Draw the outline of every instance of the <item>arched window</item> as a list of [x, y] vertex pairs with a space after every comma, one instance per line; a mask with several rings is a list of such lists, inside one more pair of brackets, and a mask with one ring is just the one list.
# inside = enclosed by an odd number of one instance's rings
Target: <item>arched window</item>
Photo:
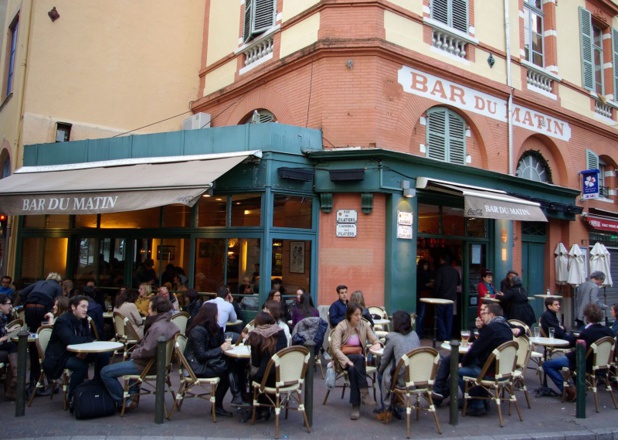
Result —
[[265, 109], [256, 109], [248, 115], [242, 120], [241, 124], [259, 123], [276, 122], [275, 115], [271, 112]]
[[436, 107], [427, 111], [427, 137], [426, 142], [427, 146], [426, 157], [451, 163], [465, 165], [466, 147], [466, 122], [460, 115], [444, 107]]
[[547, 183], [552, 183], [551, 172], [547, 163], [540, 152], [531, 150], [524, 153], [519, 160], [516, 172], [516, 176], [530, 180]]

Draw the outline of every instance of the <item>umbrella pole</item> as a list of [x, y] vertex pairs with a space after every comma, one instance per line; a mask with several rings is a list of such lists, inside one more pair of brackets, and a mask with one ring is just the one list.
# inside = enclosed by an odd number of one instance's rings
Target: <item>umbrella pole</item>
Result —
[[[609, 328], [609, 320], [607, 314], [608, 307], [603, 312], [605, 316], [605, 323]], [[607, 305], [607, 301], [606, 286], [603, 286], [604, 301], [605, 302], [603, 303]]]

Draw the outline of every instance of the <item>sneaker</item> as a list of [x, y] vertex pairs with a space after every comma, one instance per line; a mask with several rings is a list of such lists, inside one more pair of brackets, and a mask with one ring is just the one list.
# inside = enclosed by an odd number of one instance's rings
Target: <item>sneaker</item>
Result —
[[250, 404], [245, 402], [241, 397], [242, 396], [236, 396], [231, 400], [230, 404], [235, 407], [242, 408], [249, 407], [252, 405]]
[[360, 417], [360, 406], [358, 405], [354, 405], [352, 409], [351, 416], [350, 415], [351, 420], [358, 420]]
[[444, 399], [444, 396], [440, 393], [433, 391], [431, 393], [431, 397], [434, 404], [439, 407], [442, 403]]

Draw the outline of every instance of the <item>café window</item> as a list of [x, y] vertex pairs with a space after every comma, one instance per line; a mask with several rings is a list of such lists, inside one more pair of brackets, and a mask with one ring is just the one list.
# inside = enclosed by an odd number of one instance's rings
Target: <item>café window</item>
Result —
[[280, 195], [274, 195], [273, 226], [278, 227], [312, 229], [312, 197], [307, 197]]
[[232, 195], [231, 200], [231, 226], [260, 226], [261, 214], [261, 194], [245, 194], [243, 195]]
[[219, 196], [220, 195], [212, 197], [201, 197], [198, 203], [198, 218], [197, 227], [226, 227], [227, 211], [227, 195]]
[[59, 273], [63, 277], [66, 272], [66, 264], [67, 256], [68, 238], [64, 237], [58, 238], [41, 238], [24, 238], [22, 241], [21, 264], [21, 276], [26, 284], [32, 283], [45, 278], [51, 272]]
[[24, 228], [35, 229], [67, 229], [69, 226], [69, 215], [28, 215], [23, 217], [23, 222]]

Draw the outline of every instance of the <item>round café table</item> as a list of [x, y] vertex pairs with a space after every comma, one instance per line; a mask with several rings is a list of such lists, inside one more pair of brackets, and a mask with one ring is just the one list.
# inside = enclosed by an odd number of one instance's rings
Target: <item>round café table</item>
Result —
[[562, 299], [563, 297], [562, 295], [558, 295], [550, 294], [551, 295], [543, 294], [536, 294], [538, 295], [534, 295], [534, 297], [541, 298], [547, 298]]
[[[460, 355], [465, 354], [468, 352], [472, 344], [472, 343], [469, 342], [465, 347], [460, 343], [459, 348], [458, 346], [458, 351]], [[449, 341], [444, 341], [440, 346], [440, 348], [447, 350], [450, 352], [451, 350], [451, 346]]]
[[482, 297], [481, 300], [487, 302], [496, 303], [500, 303], [501, 301], [502, 300], [498, 298], [494, 298], [487, 296], [486, 297]]
[[122, 343], [110, 341], [94, 341], [92, 342], [69, 345], [66, 347], [67, 351], [79, 353], [99, 353], [110, 352], [122, 349], [124, 345]]
[[369, 349], [369, 353], [373, 354], [374, 355], [379, 357], [383, 356], [384, 349], [385, 348], [381, 346], [379, 349]]
[[437, 329], [438, 307], [436, 306], [443, 305], [454, 304], [454, 301], [446, 299], [438, 298], [421, 298], [420, 301], [425, 303], [434, 305], [434, 325], [433, 344], [433, 348], [436, 348], [437, 334]]
[[250, 346], [242, 344], [240, 345], [235, 345], [230, 349], [223, 352], [226, 356], [234, 358], [246, 359], [250, 358], [251, 351], [250, 350]]
[[[544, 358], [542, 359], [548, 360], [548, 352], [552, 349], [556, 347], [566, 347], [571, 343], [567, 340], [555, 338], [543, 337], [532, 337], [529, 342], [535, 345], [543, 346], [544, 352]], [[543, 386], [547, 387], [547, 375], [544, 373]]]

